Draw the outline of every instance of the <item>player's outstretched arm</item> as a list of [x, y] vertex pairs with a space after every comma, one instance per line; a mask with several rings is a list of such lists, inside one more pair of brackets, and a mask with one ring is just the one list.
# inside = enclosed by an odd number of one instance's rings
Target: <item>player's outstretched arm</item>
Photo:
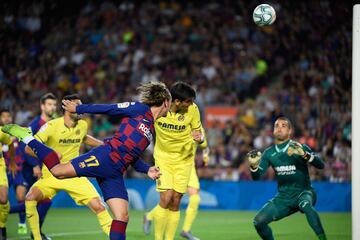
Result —
[[253, 150], [246, 154], [246, 158], [249, 164], [250, 169], [253, 180], [259, 180], [261, 176], [267, 169], [269, 165], [267, 160], [264, 158], [262, 153], [258, 150]]
[[92, 147], [96, 147], [104, 144], [104, 142], [90, 135], [86, 135], [83, 142], [87, 145], [91, 146]]

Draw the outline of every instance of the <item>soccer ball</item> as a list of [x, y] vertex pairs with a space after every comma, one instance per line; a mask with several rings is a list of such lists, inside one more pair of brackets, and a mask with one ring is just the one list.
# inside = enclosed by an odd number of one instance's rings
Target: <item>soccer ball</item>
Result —
[[276, 13], [274, 9], [271, 5], [267, 4], [260, 4], [254, 9], [253, 14], [253, 19], [256, 24], [260, 26], [272, 25], [271, 24], [275, 22], [276, 17]]

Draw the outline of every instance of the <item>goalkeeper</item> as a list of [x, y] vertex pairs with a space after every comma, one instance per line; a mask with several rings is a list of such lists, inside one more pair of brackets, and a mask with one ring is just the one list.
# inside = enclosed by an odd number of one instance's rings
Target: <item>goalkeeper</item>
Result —
[[299, 211], [305, 214], [309, 224], [320, 240], [327, 239], [318, 214], [313, 207], [316, 201], [316, 194], [311, 185], [308, 170], [308, 163], [319, 169], [324, 169], [324, 162], [317, 156], [313, 154], [311, 150], [307, 145], [303, 145], [290, 139], [293, 129], [291, 122], [286, 117], [279, 117], [275, 122], [273, 131], [275, 144], [266, 149], [262, 155], [260, 151], [254, 150], [247, 154], [247, 158], [249, 162], [252, 178], [257, 181], [270, 165], [276, 173], [278, 185], [278, 193], [260, 209], [254, 219], [254, 223], [256, 230], [262, 239], [270, 240], [274, 239], [271, 228], [267, 224], [281, 219]]

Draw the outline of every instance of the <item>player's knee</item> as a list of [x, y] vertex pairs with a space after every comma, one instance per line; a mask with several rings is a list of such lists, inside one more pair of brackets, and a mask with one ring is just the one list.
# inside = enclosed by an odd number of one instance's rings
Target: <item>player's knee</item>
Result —
[[256, 216], [253, 220], [254, 227], [257, 229], [260, 229], [264, 227], [264, 225], [265, 227], [267, 223], [264, 218], [260, 217], [261, 216]]
[[2, 189], [1, 187], [0, 194], [0, 204], [6, 204], [8, 201], [8, 189], [4, 187]]
[[8, 196], [0, 196], [0, 204], [6, 204], [8, 200], [7, 197]]
[[300, 202], [298, 206], [300, 211], [304, 213], [311, 211], [313, 211], [314, 210], [310, 201], [306, 200], [304, 200]]
[[91, 200], [90, 204], [90, 208], [97, 214], [101, 212], [106, 210], [103, 204], [99, 198], [94, 198], [96, 199]]

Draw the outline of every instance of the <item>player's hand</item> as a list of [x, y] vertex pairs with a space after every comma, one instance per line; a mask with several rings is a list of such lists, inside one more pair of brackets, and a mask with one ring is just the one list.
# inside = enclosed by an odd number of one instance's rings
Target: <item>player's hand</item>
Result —
[[261, 159], [262, 153], [258, 150], [251, 150], [251, 151], [247, 153], [246, 158], [248, 160], [250, 167], [250, 168], [254, 169], [258, 168], [259, 163]]
[[73, 102], [75, 101], [66, 100], [62, 100], [62, 107], [63, 109], [72, 113], [76, 113], [76, 108], [78, 104], [79, 103]]
[[204, 140], [204, 136], [202, 132], [200, 131], [202, 130], [195, 130], [192, 132], [192, 136], [195, 142], [196, 141], [198, 143], [202, 143]]
[[209, 158], [210, 151], [209, 147], [207, 147], [202, 150], [202, 154], [204, 166], [208, 166]]
[[302, 146], [299, 142], [293, 141], [292, 141], [289, 146], [287, 152], [288, 155], [291, 156], [295, 154], [296, 155], [304, 156], [305, 154], [305, 152]]
[[33, 176], [37, 178], [38, 179], [40, 179], [42, 175], [42, 173], [41, 169], [39, 165], [38, 165], [34, 167], [33, 168]]
[[158, 167], [154, 166], [150, 167], [147, 174], [150, 178], [154, 180], [158, 179], [161, 175], [161, 173]]

